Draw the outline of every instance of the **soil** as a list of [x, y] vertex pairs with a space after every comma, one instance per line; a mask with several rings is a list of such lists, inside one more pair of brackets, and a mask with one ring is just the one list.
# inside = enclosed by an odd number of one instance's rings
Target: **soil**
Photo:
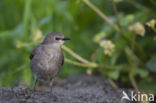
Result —
[[123, 95], [122, 93], [122, 89], [115, 90], [110, 84], [106, 78], [104, 77], [91, 76], [81, 75], [72, 75], [65, 79], [60, 79], [56, 80], [54, 84], [53, 89], [51, 92], [43, 91], [35, 91], [25, 87], [18, 87], [12, 88], [0, 87], [0, 103], [131, 103], [133, 102], [125, 101], [120, 102]]

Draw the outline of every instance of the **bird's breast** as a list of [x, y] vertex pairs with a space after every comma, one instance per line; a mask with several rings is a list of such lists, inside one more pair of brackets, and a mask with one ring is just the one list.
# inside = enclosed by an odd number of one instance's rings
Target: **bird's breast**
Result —
[[31, 61], [31, 68], [33, 73], [37, 76], [41, 76], [43, 74], [49, 78], [51, 78], [57, 75], [61, 68], [61, 64], [60, 61], [62, 61], [61, 54], [62, 54], [61, 49], [62, 48], [55, 48], [52, 46], [45, 46], [40, 49], [40, 52], [38, 52]]
[[49, 50], [49, 52], [47, 54], [47, 60], [49, 68], [47, 69], [54, 69], [58, 67], [59, 67], [59, 63], [61, 54], [61, 52], [62, 54], [61, 49], [53, 49]]

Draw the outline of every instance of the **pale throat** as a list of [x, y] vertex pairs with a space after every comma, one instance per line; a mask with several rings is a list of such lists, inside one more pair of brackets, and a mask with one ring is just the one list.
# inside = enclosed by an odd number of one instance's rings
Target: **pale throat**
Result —
[[50, 45], [54, 48], [55, 46], [55, 49], [61, 49], [61, 47], [63, 43], [61, 42], [59, 43], [54, 43]]

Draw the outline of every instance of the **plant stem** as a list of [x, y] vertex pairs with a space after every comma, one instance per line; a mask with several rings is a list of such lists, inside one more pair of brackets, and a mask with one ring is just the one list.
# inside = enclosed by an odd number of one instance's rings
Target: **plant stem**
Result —
[[129, 77], [132, 84], [136, 91], [138, 91], [138, 87], [134, 78], [132, 74], [130, 73], [129, 72]]
[[113, 9], [115, 14], [118, 26], [121, 27], [120, 22], [118, 15], [118, 12], [116, 4], [114, 1], [115, 0], [112, 0]]
[[93, 62], [94, 63], [85, 64], [74, 61], [66, 58], [65, 59], [66, 62], [77, 66], [91, 68], [97, 68], [98, 66], [98, 64], [97, 64]]
[[136, 42], [136, 35], [134, 35], [132, 42], [133, 42], [132, 44], [132, 48], [131, 46], [133, 53], [135, 48]]
[[28, 37], [28, 26], [30, 15], [31, 1], [33, 0], [25, 0], [25, 5], [23, 18], [24, 28], [24, 35], [27, 35]]
[[115, 90], [118, 90], [119, 88], [117, 85], [112, 79], [108, 78], [109, 83], [110, 83]]
[[148, 11], [149, 12], [153, 12], [151, 13], [155, 14], [155, 10], [154, 12], [153, 10], [142, 5], [140, 5], [142, 4], [135, 1], [137, 0], [124, 0], [127, 2], [131, 4], [137, 8], [141, 10]]
[[[116, 25], [102, 12], [93, 4], [88, 0], [83, 0], [84, 2], [85, 3], [92, 9], [101, 17], [109, 24], [120, 34], [123, 38], [124, 39], [132, 44], [134, 42], [126, 36], [125, 35], [120, 29], [117, 25]], [[146, 58], [146, 56], [143, 50], [141, 50], [143, 49], [139, 47], [137, 43], [135, 43], [135, 46], [141, 55], [141, 56], [143, 59], [144, 61]]]
[[102, 18], [109, 24], [117, 31], [120, 31], [119, 27], [112, 22], [107, 16], [103, 13], [93, 4], [88, 0], [83, 0], [85, 4], [86, 4], [91, 8]]
[[87, 64], [91, 63], [90, 62], [77, 54], [69, 48], [64, 45], [62, 47], [63, 51], [64, 50], [74, 57], [81, 62]]

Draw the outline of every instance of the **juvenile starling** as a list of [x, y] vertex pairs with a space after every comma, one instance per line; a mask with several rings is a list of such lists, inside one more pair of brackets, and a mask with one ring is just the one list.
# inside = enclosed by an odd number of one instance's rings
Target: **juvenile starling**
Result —
[[32, 52], [30, 56], [30, 64], [31, 70], [35, 78], [34, 89], [36, 89], [36, 84], [41, 81], [43, 82], [43, 81], [47, 83], [48, 87], [52, 88], [52, 85], [54, 77], [58, 74], [61, 68], [61, 67], [64, 63], [64, 58], [63, 54], [61, 50], [61, 46], [64, 42], [66, 40], [70, 40], [70, 38], [66, 37], [65, 38], [63, 34], [56, 32], [55, 32], [47, 35], [42, 43], [35, 48]]

